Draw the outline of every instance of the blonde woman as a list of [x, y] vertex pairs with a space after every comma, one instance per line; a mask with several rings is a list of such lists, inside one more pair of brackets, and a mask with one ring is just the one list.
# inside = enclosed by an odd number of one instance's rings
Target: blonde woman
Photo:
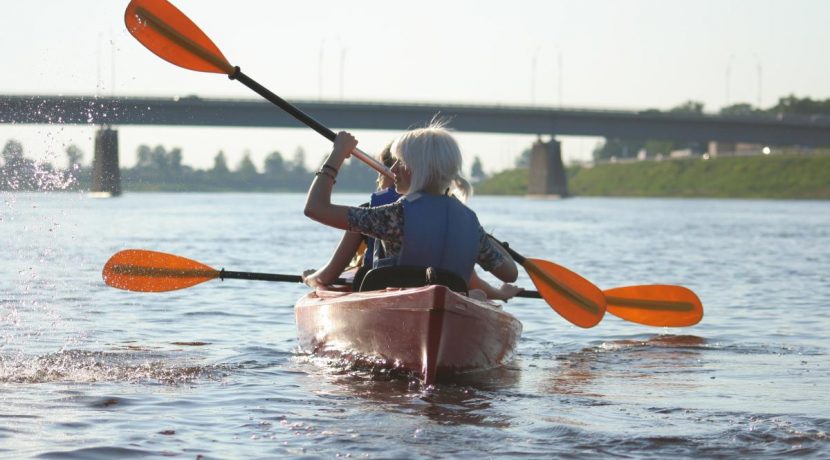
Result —
[[357, 145], [357, 140], [347, 132], [338, 132], [333, 149], [310, 186], [305, 207], [305, 215], [323, 224], [369, 236], [381, 242], [386, 257], [374, 260], [373, 267], [396, 265], [435, 267], [454, 273], [470, 285], [475, 263], [507, 283], [515, 281], [518, 274], [516, 265], [506, 252], [488, 236], [479, 223], [476, 214], [461, 202], [472, 194], [472, 187], [461, 174], [462, 158], [457, 142], [440, 123], [434, 123], [427, 127], [406, 132], [392, 143], [391, 152], [396, 161], [392, 166], [397, 192], [404, 196], [393, 204], [369, 208], [342, 206], [331, 203], [331, 196], [338, 170]]

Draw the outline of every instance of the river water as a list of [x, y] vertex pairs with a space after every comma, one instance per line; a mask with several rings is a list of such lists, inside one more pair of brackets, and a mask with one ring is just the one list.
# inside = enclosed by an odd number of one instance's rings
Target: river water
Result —
[[[300, 284], [247, 281], [215, 281], [162, 295], [128, 292], [105, 287], [99, 272], [111, 254], [129, 247], [170, 252], [230, 270], [295, 274], [325, 262], [340, 234], [302, 217], [302, 194], [128, 194], [118, 199], [91, 199], [76, 193], [3, 193], [0, 215], [0, 458], [335, 458], [488, 458], [492, 457], [759, 458], [795, 455], [830, 459], [830, 201], [800, 201], [576, 198], [562, 201], [476, 196], [470, 202], [484, 226], [526, 256], [554, 261], [576, 271], [602, 288], [649, 283], [682, 284], [694, 290], [704, 302], [705, 318], [693, 328], [665, 329], [636, 325], [609, 315], [596, 327], [584, 330], [567, 323], [541, 300], [516, 299], [506, 305], [525, 325], [515, 362], [471, 381], [428, 388], [323, 363], [297, 354], [292, 304], [308, 290]], [[359, 204], [364, 195], [335, 195], [338, 203]], [[518, 284], [531, 287], [524, 272]]]

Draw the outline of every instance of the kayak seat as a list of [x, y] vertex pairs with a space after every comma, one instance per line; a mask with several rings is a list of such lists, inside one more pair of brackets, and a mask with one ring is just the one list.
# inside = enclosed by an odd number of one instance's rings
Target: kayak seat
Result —
[[358, 291], [366, 274], [371, 270], [371, 266], [364, 266], [359, 267], [355, 274], [353, 280], [352, 285], [357, 287]]
[[389, 287], [418, 287], [430, 285], [443, 285], [454, 291], [468, 294], [468, 288], [466, 282], [458, 275], [449, 271], [430, 267], [408, 266], [388, 266], [369, 270], [364, 276], [360, 285], [359, 291], [367, 291], [380, 290]]

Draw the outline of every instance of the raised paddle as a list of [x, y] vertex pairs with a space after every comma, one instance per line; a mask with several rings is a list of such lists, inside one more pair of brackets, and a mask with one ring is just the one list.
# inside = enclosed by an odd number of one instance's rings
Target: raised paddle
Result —
[[[218, 270], [196, 261], [175, 255], [147, 250], [130, 249], [118, 252], [109, 259], [104, 267], [102, 275], [106, 284], [120, 289], [143, 292], [162, 292], [183, 289], [214, 279], [238, 279], [302, 283], [302, 277], [298, 275], [290, 275]], [[702, 315], [702, 306], [694, 293], [683, 287], [675, 286], [655, 285], [613, 289], [605, 293], [616, 292], [609, 304], [616, 308], [625, 305], [629, 312], [634, 314], [619, 317], [627, 320], [654, 326], [690, 326], [697, 323]], [[692, 303], [692, 310], [699, 312], [696, 317], [690, 313], [688, 308], [653, 308], [654, 305], [669, 305], [684, 302]], [[538, 291], [522, 291], [517, 297], [543, 298]], [[349, 285], [349, 280], [340, 278], [334, 281], [335, 284]]]
[[[179, 10], [166, 0], [132, 0], [128, 5], [125, 12], [125, 23], [128, 30], [136, 39], [151, 51], [163, 59], [178, 66], [196, 71], [226, 74], [229, 78], [240, 82], [306, 125], [333, 142], [336, 136], [334, 132], [241, 72], [239, 66], [232, 66], [217, 47], [204, 32]], [[380, 173], [394, 179], [391, 171], [384, 165], [357, 148], [352, 153], [356, 157]]]

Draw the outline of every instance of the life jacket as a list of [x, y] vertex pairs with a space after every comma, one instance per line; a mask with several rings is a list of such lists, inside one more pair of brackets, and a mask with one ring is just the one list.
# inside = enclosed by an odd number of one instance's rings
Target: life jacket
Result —
[[[370, 207], [380, 206], [393, 203], [398, 200], [401, 196], [393, 186], [380, 191], [372, 193], [369, 204]], [[368, 238], [366, 242], [366, 249], [364, 253], [363, 265], [367, 267], [373, 267], [373, 261], [384, 257], [386, 257], [381, 244], [375, 244], [375, 238]]]
[[394, 265], [432, 267], [450, 271], [456, 274], [468, 282], [477, 259], [479, 248], [478, 230], [480, 225], [475, 213], [454, 197], [417, 193], [408, 196], [403, 200], [404, 222], [404, 236], [401, 252], [397, 258], [375, 259], [374, 267]]

